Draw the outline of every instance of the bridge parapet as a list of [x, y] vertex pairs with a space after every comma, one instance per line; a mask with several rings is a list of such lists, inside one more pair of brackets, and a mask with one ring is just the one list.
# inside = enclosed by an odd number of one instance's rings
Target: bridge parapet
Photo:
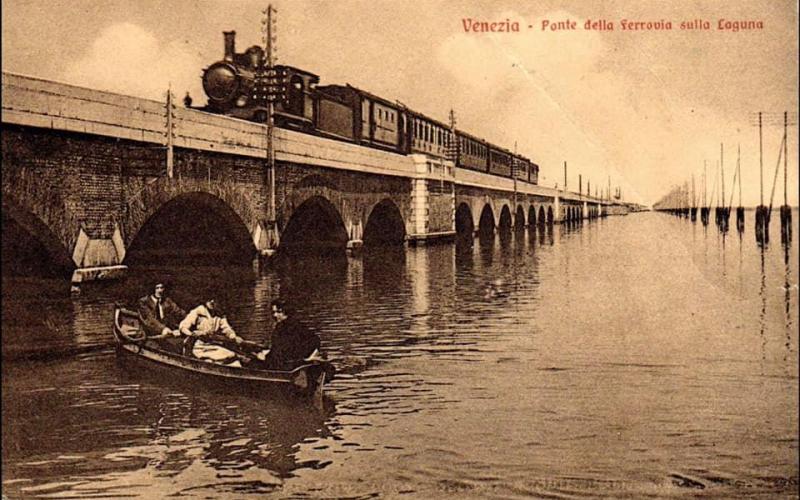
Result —
[[[164, 102], [129, 96], [4, 72], [2, 76], [2, 122], [15, 124], [105, 136], [158, 144], [167, 147], [166, 106]], [[275, 129], [276, 160], [387, 175], [401, 176], [414, 179], [419, 177], [415, 161], [407, 156], [283, 129]], [[179, 107], [174, 109], [173, 146], [204, 151], [211, 151], [266, 159], [266, 125]], [[462, 168], [453, 168], [451, 163], [446, 177], [453, 177], [457, 184], [554, 198], [558, 196], [565, 201], [607, 203], [602, 200], [556, 189], [513, 180]], [[441, 173], [430, 172], [432, 177], [441, 178]]]
[[[13, 124], [119, 138], [167, 146], [166, 103], [101, 91], [9, 73], [2, 73], [2, 122]], [[275, 160], [299, 163], [311, 163], [320, 166], [411, 178], [416, 176], [414, 162], [406, 156], [283, 129], [275, 129]], [[267, 142], [265, 125], [184, 108], [174, 109], [173, 134], [173, 146], [203, 151], [211, 151], [266, 159]]]
[[[2, 73], [2, 122], [7, 123], [112, 137], [157, 144], [167, 147], [166, 103], [158, 101], [97, 90], [10, 73]], [[420, 177], [415, 160], [407, 156], [283, 129], [275, 129], [275, 160], [386, 175], [401, 176], [413, 179]], [[175, 147], [205, 151], [211, 151], [266, 159], [266, 125], [179, 107], [175, 107], [173, 124], [173, 143]], [[605, 201], [573, 193], [460, 168], [454, 168], [451, 163], [444, 177], [452, 177], [457, 184], [545, 197], [580, 203], [588, 201], [606, 205]], [[443, 174], [430, 171], [430, 176], [438, 178]]]

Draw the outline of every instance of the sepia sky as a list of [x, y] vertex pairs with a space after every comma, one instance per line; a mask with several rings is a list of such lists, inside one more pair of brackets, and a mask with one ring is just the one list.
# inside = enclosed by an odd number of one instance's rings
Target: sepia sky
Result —
[[[508, 148], [530, 157], [542, 166], [541, 184], [563, 187], [563, 161], [568, 161], [568, 188], [577, 191], [578, 173], [593, 186], [621, 185], [626, 199], [650, 204], [694, 174], [698, 193], [702, 190], [703, 161], [707, 159], [709, 192], [716, 177], [721, 141], [724, 145], [726, 196], [731, 190], [737, 147], [740, 143], [744, 205], [756, 205], [759, 200], [758, 128], [752, 124], [754, 112], [767, 111], [770, 124], [764, 128], [764, 189], [768, 204], [783, 128], [772, 124], [783, 110], [793, 112], [789, 136], [789, 202], [797, 205], [798, 3], [784, 0], [686, 1], [659, 2], [626, 0], [597, 2], [556, 0], [436, 1], [432, 0], [314, 1], [277, 0], [279, 63], [297, 66], [320, 75], [321, 84], [348, 83], [404, 104], [444, 122], [451, 108], [456, 111], [459, 127]], [[261, 12], [268, 2], [221, 0], [7, 0], [2, 3], [2, 67], [7, 71], [161, 100], [169, 82], [180, 98], [188, 89], [198, 105], [205, 102], [201, 84], [202, 69], [223, 56], [222, 30], [237, 30], [237, 51], [260, 42]], [[464, 19], [519, 22], [519, 33], [472, 33], [464, 30]], [[673, 30], [621, 31], [622, 21], [671, 21]], [[763, 22], [763, 29], [734, 32], [717, 30], [720, 19]], [[542, 20], [576, 22], [576, 30], [541, 31]], [[614, 31], [586, 31], [583, 23], [603, 19], [612, 21]], [[708, 20], [709, 30], [680, 30], [681, 21]], [[782, 204], [783, 189], [781, 169], [774, 204]]]

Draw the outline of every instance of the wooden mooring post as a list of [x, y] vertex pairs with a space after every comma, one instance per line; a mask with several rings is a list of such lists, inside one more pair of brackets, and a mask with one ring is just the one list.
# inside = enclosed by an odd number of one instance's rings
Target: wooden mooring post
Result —
[[730, 210], [729, 206], [725, 204], [726, 199], [724, 185], [725, 181], [724, 160], [724, 152], [723, 143], [720, 143], [720, 161], [721, 183], [721, 192], [718, 224], [719, 228], [723, 233], [727, 232], [729, 228]]
[[769, 208], [763, 205], [759, 205], [756, 209], [756, 224], [755, 228], [756, 234], [756, 241], [760, 244], [767, 244], [769, 241], [769, 225], [770, 215]]
[[787, 163], [788, 153], [788, 113], [784, 111], [784, 159], [784, 203], [780, 208], [781, 240], [783, 244], [790, 244], [792, 237], [792, 219], [791, 208], [788, 203], [788, 193], [787, 189], [788, 177]]
[[763, 139], [762, 114], [760, 111], [758, 114], [759, 138], [759, 150], [760, 172], [760, 205], [756, 208], [755, 227], [756, 242], [762, 245], [768, 243], [769, 237], [768, 231], [769, 225], [769, 210], [764, 204], [763, 181]]
[[744, 230], [744, 209], [742, 205], [742, 180], [740, 154], [740, 144], [737, 147], [737, 168], [736, 173], [738, 174], [739, 182], [739, 200], [736, 213], [736, 223], [737, 231], [741, 234]]
[[736, 216], [736, 223], [737, 231], [742, 232], [744, 231], [744, 224], [745, 220], [744, 213], [744, 209], [742, 206], [738, 206], [740, 207], [737, 207]]

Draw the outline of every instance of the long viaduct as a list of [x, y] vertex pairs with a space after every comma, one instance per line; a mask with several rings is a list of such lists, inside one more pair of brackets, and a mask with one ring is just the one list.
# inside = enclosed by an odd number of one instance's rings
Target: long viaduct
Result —
[[275, 162], [274, 183], [266, 163], [267, 139], [264, 125], [177, 107], [168, 121], [165, 103], [12, 74], [2, 73], [2, 207], [4, 223], [12, 224], [39, 243], [51, 265], [72, 277], [72, 283], [122, 276], [131, 258], [164, 239], [193, 240], [201, 247], [225, 250], [249, 259], [311, 244], [347, 248], [376, 243], [419, 244], [426, 241], [497, 228], [554, 223], [626, 212], [626, 207], [597, 199], [454, 167], [452, 163], [423, 155], [401, 155], [279, 128], [274, 133]]

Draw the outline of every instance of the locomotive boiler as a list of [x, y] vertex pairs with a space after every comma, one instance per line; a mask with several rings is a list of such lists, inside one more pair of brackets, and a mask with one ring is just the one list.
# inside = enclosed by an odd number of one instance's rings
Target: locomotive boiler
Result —
[[235, 31], [226, 31], [224, 35], [224, 58], [212, 64], [204, 70], [202, 81], [204, 90], [208, 98], [207, 111], [263, 123], [267, 121], [269, 98], [274, 99], [274, 115], [276, 125], [299, 129], [310, 128], [313, 123], [314, 109], [313, 88], [319, 81], [318, 76], [306, 71], [281, 64], [268, 69], [264, 49], [255, 45], [238, 54], [235, 48]]

